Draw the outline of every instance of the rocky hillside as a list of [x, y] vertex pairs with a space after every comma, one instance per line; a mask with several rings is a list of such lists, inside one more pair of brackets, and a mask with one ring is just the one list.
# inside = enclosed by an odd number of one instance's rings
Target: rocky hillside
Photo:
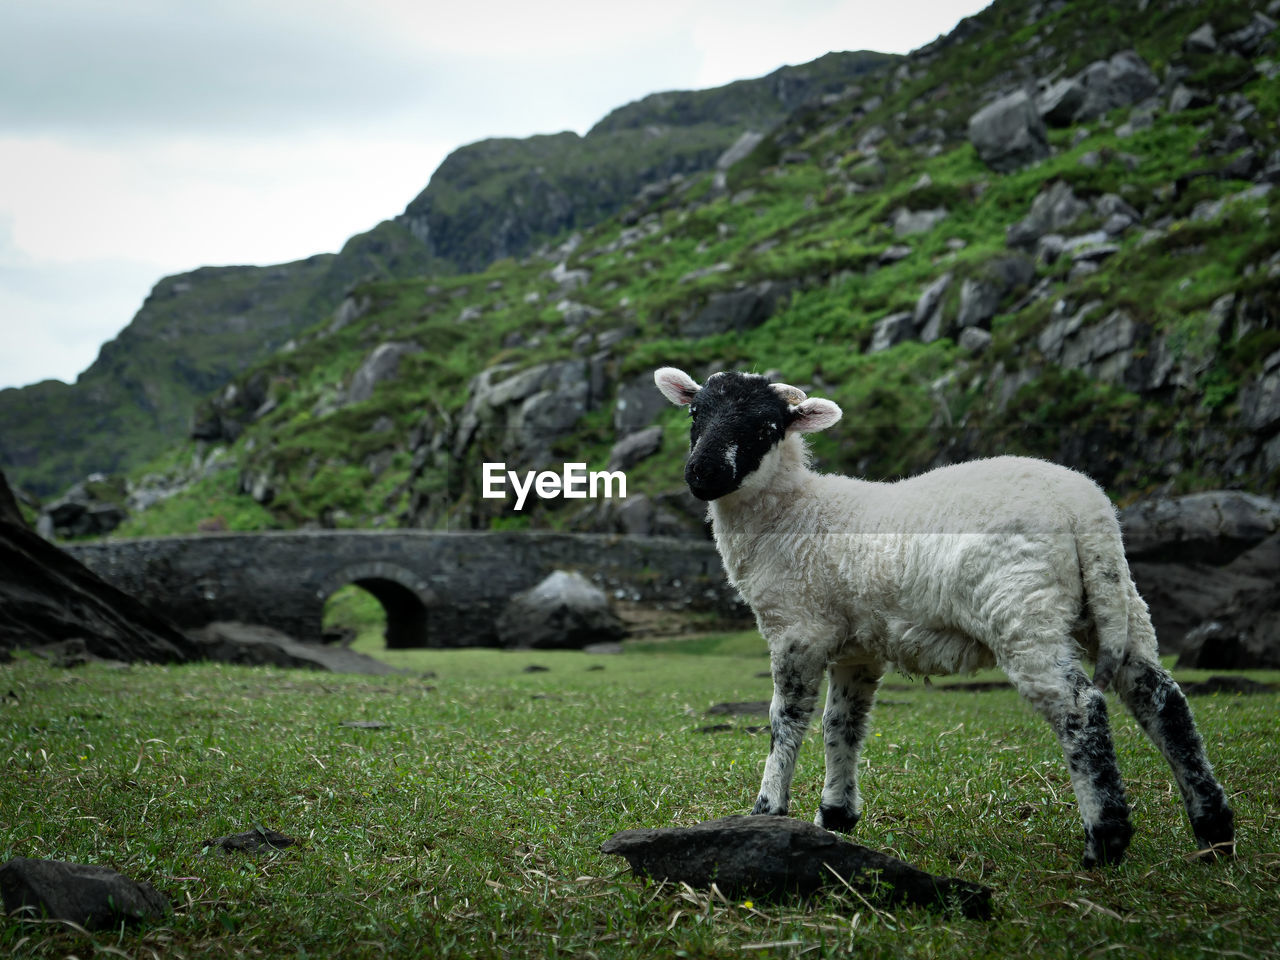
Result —
[[[573, 234], [543, 255], [499, 261], [480, 274], [362, 283], [328, 319], [209, 399], [197, 435], [131, 482], [136, 509], [119, 533], [310, 526], [555, 527], [701, 535], [700, 509], [682, 490], [681, 465], [687, 425], [650, 385], [653, 367], [674, 362], [698, 374], [727, 366], [769, 372], [843, 405], [846, 419], [814, 442], [820, 466], [886, 479], [972, 456], [1016, 452], [1048, 457], [1091, 472], [1122, 504], [1147, 495], [1232, 487], [1274, 496], [1280, 477], [1280, 266], [1274, 182], [1280, 175], [1276, 3], [1103, 4], [1001, 0], [942, 39], [839, 97], [801, 107], [736, 163], [730, 153], [714, 171], [649, 189], [619, 216]], [[521, 471], [569, 459], [628, 470], [627, 500], [548, 500], [526, 506], [481, 497], [481, 463], [500, 460]]]
[[863, 74], [896, 61], [894, 56], [865, 53], [834, 53], [813, 62], [711, 90], [658, 94], [614, 111], [583, 138], [571, 133], [517, 140], [489, 140], [461, 148], [449, 156], [405, 213], [349, 240], [340, 253], [277, 266], [206, 268], [161, 280], [129, 326], [103, 349], [99, 359], [70, 386], [54, 381], [0, 393], [0, 466], [28, 491], [48, 498], [92, 472], [126, 471], [140, 466], [186, 435], [194, 403], [332, 312], [354, 283], [481, 270], [497, 258], [528, 255], [536, 245], [570, 228], [590, 226], [626, 206], [642, 188], [706, 170], [745, 130], [767, 131], [799, 103], [843, 92]]

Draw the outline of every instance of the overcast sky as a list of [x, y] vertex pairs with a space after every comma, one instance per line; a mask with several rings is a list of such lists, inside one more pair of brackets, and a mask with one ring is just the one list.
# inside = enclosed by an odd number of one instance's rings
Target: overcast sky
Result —
[[278, 263], [338, 250], [347, 238], [401, 212], [452, 148], [487, 137], [585, 130], [615, 107], [657, 91], [715, 86], [813, 59], [835, 49], [907, 53], [986, 5], [982, 0], [696, 0], [446, 3], [429, 0], [14, 0], [0, 8], [0, 389], [55, 378], [71, 382], [128, 322], [159, 278], [205, 265]]

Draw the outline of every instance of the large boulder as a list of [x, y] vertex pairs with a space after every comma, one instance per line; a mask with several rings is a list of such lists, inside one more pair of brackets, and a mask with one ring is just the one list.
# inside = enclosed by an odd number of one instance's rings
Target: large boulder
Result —
[[968, 126], [969, 138], [984, 163], [998, 172], [1011, 172], [1049, 156], [1050, 151], [1044, 122], [1028, 94], [1021, 90], [1000, 98], [971, 116]]
[[[175, 627], [132, 597], [111, 586], [59, 548], [43, 539], [25, 525], [0, 519], [0, 653], [17, 648], [31, 648], [81, 638], [92, 657], [120, 661], [181, 662], [198, 658], [198, 649]], [[0, 502], [12, 496], [0, 474]]]
[[1280, 502], [1237, 491], [1214, 491], [1192, 495], [1143, 501], [1121, 512], [1130, 567], [1139, 590], [1149, 606], [1162, 652], [1187, 654], [1195, 664], [1216, 668], [1280, 665], [1280, 589], [1275, 572], [1280, 569]]
[[1144, 60], [1133, 50], [1125, 50], [1104, 61], [1096, 61], [1085, 68], [1076, 78], [1084, 89], [1084, 99], [1072, 119], [1076, 122], [1088, 121], [1119, 107], [1130, 106], [1155, 95], [1160, 90], [1160, 83]]
[[1052, 84], [1038, 96], [1036, 104], [1039, 113], [1046, 124], [1057, 127], [1070, 126], [1085, 100], [1085, 88], [1076, 78], [1069, 78]]
[[961, 286], [957, 325], [961, 329], [973, 327], [988, 327], [1003, 301], [1016, 290], [1029, 284], [1035, 275], [1035, 267], [1027, 257], [1015, 254], [1007, 256], [998, 257], [986, 264], [973, 276], [966, 279]]
[[661, 447], [663, 431], [661, 425], [654, 425], [626, 436], [612, 447], [608, 464], [608, 470], [628, 470], [644, 459], [656, 453]]
[[620, 620], [610, 609], [605, 593], [578, 573], [557, 570], [534, 587], [512, 597], [497, 624], [497, 632], [503, 645], [510, 648], [555, 649], [580, 649], [590, 644], [620, 641], [627, 631]]

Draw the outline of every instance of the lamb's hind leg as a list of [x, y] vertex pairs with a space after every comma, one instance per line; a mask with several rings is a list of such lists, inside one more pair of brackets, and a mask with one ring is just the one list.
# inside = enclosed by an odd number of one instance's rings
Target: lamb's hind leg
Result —
[[861, 799], [857, 782], [857, 761], [867, 731], [869, 715], [882, 671], [862, 666], [832, 665], [829, 669], [828, 697], [823, 719], [826, 767], [825, 781], [820, 807], [814, 822], [828, 830], [845, 832], [852, 831], [861, 816]]
[[1091, 683], [1074, 654], [1064, 648], [1025, 656], [1002, 665], [1021, 694], [1048, 720], [1060, 741], [1085, 831], [1084, 867], [1120, 862], [1132, 836], [1129, 812], [1111, 738], [1104, 695]]
[[771, 662], [774, 690], [770, 708], [770, 747], [758, 796], [752, 814], [786, 815], [789, 809], [790, 791], [798, 750], [809, 725], [815, 705], [825, 660], [819, 647], [806, 639], [771, 641]]
[[1115, 686], [1119, 695], [1171, 766], [1181, 792], [1196, 842], [1200, 848], [1227, 855], [1234, 854], [1233, 813], [1229, 806], [1223, 789], [1214, 775], [1184, 695], [1169, 673], [1154, 658], [1134, 657], [1123, 664], [1117, 674]]

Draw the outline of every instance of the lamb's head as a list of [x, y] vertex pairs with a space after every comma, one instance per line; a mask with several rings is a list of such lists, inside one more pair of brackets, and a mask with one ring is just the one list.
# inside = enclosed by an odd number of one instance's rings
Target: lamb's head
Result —
[[653, 374], [658, 388], [672, 403], [689, 407], [691, 419], [690, 450], [684, 478], [694, 496], [709, 502], [743, 488], [767, 483], [780, 458], [777, 452], [788, 434], [820, 431], [840, 420], [842, 410], [830, 400], [809, 398], [798, 388], [768, 381], [764, 376], [734, 372], [715, 373], [701, 387], [689, 375], [673, 367], [663, 367]]

